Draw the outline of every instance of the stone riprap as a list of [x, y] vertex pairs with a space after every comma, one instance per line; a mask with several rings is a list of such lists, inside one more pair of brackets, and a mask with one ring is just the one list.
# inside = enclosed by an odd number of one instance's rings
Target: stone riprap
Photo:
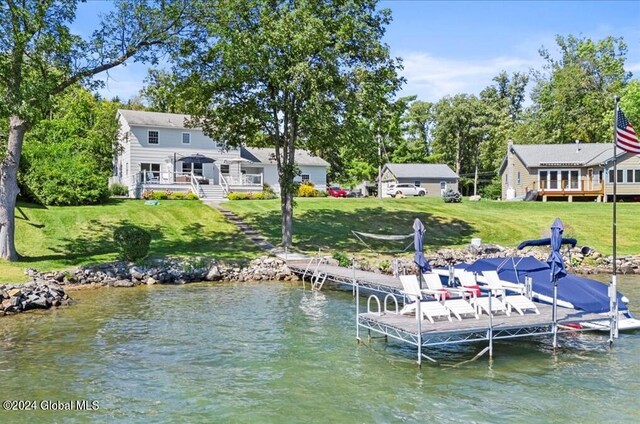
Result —
[[72, 270], [48, 272], [39, 272], [33, 269], [29, 269], [25, 272], [35, 282], [53, 282], [65, 287], [84, 286], [129, 287], [144, 284], [148, 285], [159, 284], [183, 284], [191, 282], [208, 281], [241, 281], [278, 280], [297, 281], [298, 277], [290, 271], [283, 260], [265, 256], [252, 261], [245, 267], [224, 265], [213, 259], [207, 258], [194, 258], [190, 259], [168, 258], [147, 261], [144, 265], [122, 262], [117, 262], [87, 266], [82, 266]]
[[[425, 255], [428, 259], [432, 267], [444, 267], [462, 262], [471, 263], [479, 259], [488, 258], [500, 258], [514, 256], [532, 256], [545, 263], [549, 255], [549, 248], [535, 248], [519, 251], [513, 248], [507, 248], [497, 245], [488, 245], [484, 244], [479, 246], [470, 245], [461, 249], [442, 249]], [[577, 247], [569, 249], [562, 249], [562, 256], [569, 272], [581, 274], [606, 274], [612, 272], [613, 256], [605, 256], [593, 249], [586, 247]], [[640, 256], [617, 256], [616, 261], [617, 266], [616, 271], [620, 274], [640, 274]], [[407, 272], [412, 273], [416, 270], [412, 259], [399, 259], [397, 265], [400, 273]], [[366, 260], [362, 260], [361, 268], [373, 268], [372, 271], [389, 272], [390, 268], [382, 270], [378, 267], [371, 267], [366, 265]]]
[[22, 312], [35, 309], [47, 309], [67, 305], [71, 302], [71, 300], [60, 285], [50, 282], [39, 281], [37, 282], [34, 281], [23, 284], [7, 285], [0, 285], [0, 316]]

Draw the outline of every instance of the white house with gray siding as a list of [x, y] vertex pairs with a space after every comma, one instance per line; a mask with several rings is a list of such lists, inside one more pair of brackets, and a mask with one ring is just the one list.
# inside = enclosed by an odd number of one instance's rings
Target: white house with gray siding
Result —
[[386, 163], [382, 169], [381, 180], [382, 195], [389, 197], [386, 193], [388, 189], [391, 185], [402, 183], [410, 183], [426, 189], [428, 196], [440, 196], [446, 189], [450, 188], [455, 191], [458, 191], [458, 185], [459, 177], [447, 164], [424, 164], [420, 163], [404, 164]]
[[[114, 174], [109, 183], [120, 183], [128, 186], [130, 197], [140, 197], [145, 190], [193, 191], [203, 198], [224, 198], [228, 192], [241, 192], [261, 191], [264, 183], [270, 184], [277, 193], [279, 188], [274, 149], [245, 147], [231, 148], [224, 143], [207, 137], [200, 128], [189, 128], [184, 125], [189, 115], [127, 110], [118, 110], [117, 117], [120, 127], [117, 153], [114, 159]], [[301, 172], [298, 181], [310, 181], [320, 190], [326, 189], [327, 162], [300, 149], [296, 152], [295, 161]]]

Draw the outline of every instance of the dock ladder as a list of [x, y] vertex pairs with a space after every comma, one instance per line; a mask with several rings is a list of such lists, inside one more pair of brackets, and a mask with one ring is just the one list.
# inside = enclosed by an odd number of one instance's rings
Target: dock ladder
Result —
[[311, 289], [313, 291], [320, 291], [322, 288], [327, 278], [327, 273], [319, 269], [321, 265], [328, 262], [327, 258], [323, 257], [321, 258], [319, 254], [311, 258], [302, 276], [303, 285], [307, 275], [310, 275]]

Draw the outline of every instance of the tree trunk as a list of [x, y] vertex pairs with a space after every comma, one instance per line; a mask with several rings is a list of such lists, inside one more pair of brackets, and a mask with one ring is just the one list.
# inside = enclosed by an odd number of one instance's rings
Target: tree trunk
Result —
[[291, 247], [292, 243], [293, 210], [293, 193], [286, 193], [283, 189], [281, 192], [281, 202], [282, 224], [282, 241], [283, 247]]
[[8, 142], [6, 153], [0, 165], [0, 257], [12, 261], [17, 261], [19, 256], [15, 248], [15, 213], [16, 201], [19, 190], [17, 182], [17, 176], [23, 141], [27, 126], [26, 121], [15, 115], [11, 115], [10, 120]]

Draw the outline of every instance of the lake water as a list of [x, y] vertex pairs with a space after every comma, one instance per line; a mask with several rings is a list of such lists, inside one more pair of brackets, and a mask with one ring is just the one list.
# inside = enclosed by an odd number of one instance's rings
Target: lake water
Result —
[[[200, 284], [92, 290], [71, 292], [78, 304], [59, 310], [24, 314], [0, 319], [0, 400], [36, 401], [36, 411], [0, 411], [0, 422], [111, 422], [134, 423], [195, 422], [282, 423], [495, 422], [568, 423], [637, 422], [640, 412], [640, 333], [622, 334], [610, 350], [606, 335], [591, 333], [560, 337], [561, 349], [554, 354], [549, 337], [495, 343], [493, 363], [486, 358], [460, 365], [485, 347], [485, 343], [427, 351], [441, 363], [417, 368], [414, 348], [376, 338], [370, 345], [358, 345], [355, 340], [355, 309], [351, 293], [332, 291], [309, 293], [298, 284], [264, 283]], [[640, 279], [622, 278], [619, 287], [632, 301], [636, 315], [640, 315]], [[95, 401], [96, 411], [43, 411], [80, 400]]]

